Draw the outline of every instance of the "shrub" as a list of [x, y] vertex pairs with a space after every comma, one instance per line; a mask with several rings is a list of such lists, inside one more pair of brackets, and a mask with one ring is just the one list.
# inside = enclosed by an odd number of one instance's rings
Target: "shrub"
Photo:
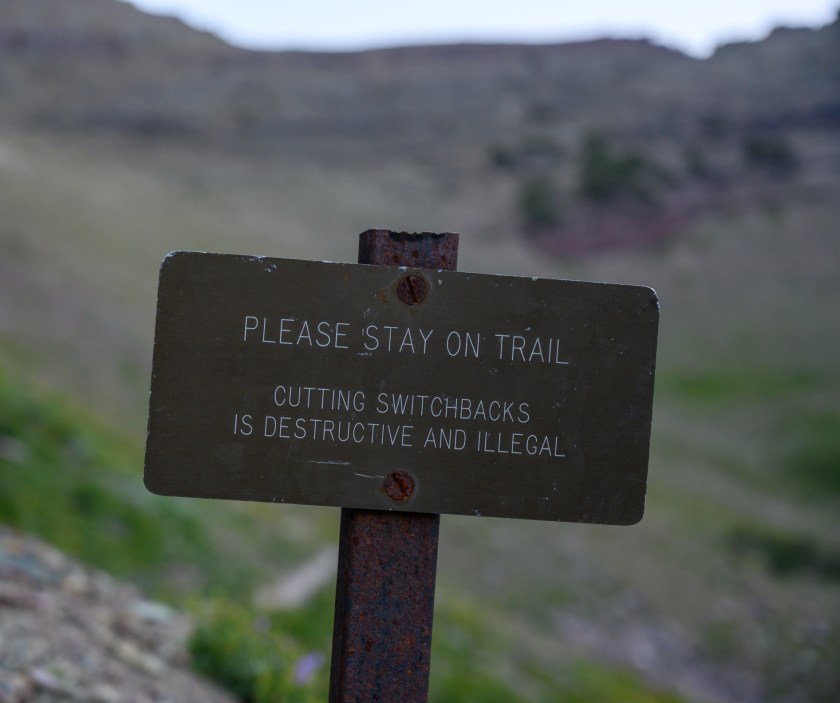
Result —
[[704, 116], [700, 120], [700, 126], [703, 136], [713, 141], [718, 142], [725, 140], [731, 131], [731, 126], [728, 120], [725, 116], [717, 114], [712, 114]]
[[507, 147], [499, 145], [494, 145], [489, 150], [489, 159], [492, 166], [497, 169], [502, 170], [509, 170], [516, 166], [517, 158], [513, 150]]
[[743, 151], [744, 159], [748, 166], [764, 170], [782, 178], [790, 177], [798, 169], [799, 161], [792, 147], [786, 138], [781, 135], [753, 135], [745, 138], [743, 145]]
[[556, 189], [548, 179], [542, 178], [535, 178], [527, 181], [521, 185], [518, 197], [518, 207], [521, 219], [525, 227], [529, 229], [535, 229], [555, 227], [560, 225], [562, 220], [561, 210]]
[[313, 703], [326, 699], [326, 673], [324, 669], [324, 656], [319, 652], [307, 652], [295, 641], [274, 629], [270, 619], [255, 612], [226, 602], [217, 602], [200, 616], [200, 623], [192, 635], [188, 644], [194, 667], [197, 671], [222, 685], [246, 703], [274, 703], [281, 701], [292, 703]]
[[730, 549], [737, 554], [752, 554], [758, 557], [770, 572], [779, 576], [790, 576], [808, 573], [826, 580], [836, 581], [840, 580], [840, 552], [820, 544], [808, 536], [787, 534], [755, 527], [740, 527], [731, 531], [727, 539]]
[[602, 134], [590, 134], [585, 138], [581, 151], [578, 176], [578, 191], [581, 196], [592, 201], [608, 201], [623, 196], [650, 203], [654, 201], [657, 187], [668, 181], [667, 174], [637, 151], [620, 151], [614, 148]]

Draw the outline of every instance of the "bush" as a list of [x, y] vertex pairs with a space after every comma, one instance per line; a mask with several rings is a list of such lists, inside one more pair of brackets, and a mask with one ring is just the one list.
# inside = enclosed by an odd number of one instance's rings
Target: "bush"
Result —
[[559, 226], [563, 220], [557, 192], [552, 183], [544, 177], [527, 181], [521, 185], [518, 197], [518, 207], [521, 219], [525, 227], [529, 229], [537, 229], [555, 227]]
[[829, 497], [840, 497], [840, 418], [835, 411], [827, 413], [800, 413], [796, 420], [794, 441], [783, 459], [784, 470], [791, 476], [812, 496]]
[[615, 149], [602, 134], [590, 134], [585, 138], [581, 151], [578, 178], [578, 191], [581, 196], [592, 201], [608, 201], [623, 196], [649, 203], [654, 202], [657, 188], [668, 180], [666, 173], [638, 152], [632, 150], [623, 152]]
[[704, 116], [700, 120], [700, 126], [703, 136], [715, 142], [720, 142], [726, 139], [730, 135], [731, 127], [729, 121], [725, 116], [716, 114], [712, 114]]
[[781, 135], [753, 135], [744, 139], [743, 150], [744, 159], [748, 166], [764, 170], [782, 178], [790, 177], [798, 169], [799, 161], [792, 147], [785, 137]]
[[562, 146], [552, 137], [548, 135], [532, 135], [521, 140], [517, 145], [493, 145], [488, 149], [490, 163], [496, 169], [509, 171], [514, 170], [527, 173], [545, 173], [556, 168], [557, 164], [563, 159], [564, 153]]
[[494, 168], [501, 170], [508, 170], [516, 167], [517, 157], [513, 150], [507, 147], [499, 145], [494, 145], [489, 150], [489, 156], [490, 162]]
[[740, 527], [731, 531], [727, 539], [730, 549], [735, 553], [741, 555], [753, 554], [759, 558], [770, 572], [779, 576], [792, 576], [802, 574], [810, 574], [825, 580], [836, 581], [840, 580], [840, 552], [819, 544], [812, 538], [808, 536], [784, 534], [780, 532], [751, 527]]
[[713, 173], [706, 156], [703, 150], [695, 147], [689, 147], [683, 151], [683, 158], [686, 170], [691, 177], [702, 180], [710, 179]]
[[320, 652], [307, 652], [294, 640], [280, 633], [267, 616], [226, 602], [218, 602], [205, 610], [188, 644], [194, 667], [198, 672], [222, 685], [246, 703], [312, 703], [325, 700], [327, 681], [324, 655]]

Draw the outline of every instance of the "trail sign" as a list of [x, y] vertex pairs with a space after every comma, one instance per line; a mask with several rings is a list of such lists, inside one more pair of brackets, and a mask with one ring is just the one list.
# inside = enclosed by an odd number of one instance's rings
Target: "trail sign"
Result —
[[659, 308], [654, 291], [643, 287], [176, 251], [163, 261], [160, 277], [145, 474], [148, 489], [166, 495], [296, 503], [429, 513], [449, 513], [629, 525], [641, 519], [644, 509]]

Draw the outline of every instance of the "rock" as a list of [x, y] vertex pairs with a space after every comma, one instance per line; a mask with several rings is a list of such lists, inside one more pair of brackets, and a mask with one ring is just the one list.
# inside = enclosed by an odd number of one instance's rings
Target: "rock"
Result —
[[115, 688], [107, 684], [101, 683], [94, 686], [90, 691], [91, 703], [121, 703], [125, 700], [121, 693]]
[[0, 583], [0, 605], [15, 608], [34, 609], [43, 608], [45, 604], [45, 599], [37, 594], [12, 585], [8, 585]]
[[0, 677], [0, 703], [22, 703], [30, 699], [32, 691], [32, 682], [26, 677], [14, 674], [8, 677]]
[[175, 615], [175, 611], [170, 607], [160, 603], [144, 600], [140, 600], [133, 604], [130, 609], [130, 613], [136, 618], [150, 622], [157, 623], [166, 623], [171, 621]]
[[0, 526], [0, 703], [62, 703], [70, 701], [96, 703], [233, 703], [233, 698], [191, 673], [185, 643], [192, 626], [188, 618], [173, 608], [144, 599], [134, 586], [122, 583], [102, 573], [79, 564], [44, 543]]

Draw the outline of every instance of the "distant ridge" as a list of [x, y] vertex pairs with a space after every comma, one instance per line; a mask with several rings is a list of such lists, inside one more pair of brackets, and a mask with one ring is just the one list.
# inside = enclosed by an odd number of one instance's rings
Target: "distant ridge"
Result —
[[428, 146], [485, 148], [499, 136], [577, 130], [584, 125], [647, 132], [666, 112], [675, 129], [684, 130], [692, 115], [711, 110], [725, 112], [741, 123], [792, 111], [789, 86], [796, 85], [795, 112], [835, 111], [840, 85], [836, 70], [837, 23], [821, 30], [777, 30], [765, 42], [727, 46], [709, 60], [699, 61], [644, 39], [606, 39], [551, 45], [469, 44], [406, 47], [346, 53], [259, 52], [236, 49], [208, 33], [196, 31], [176, 19], [145, 14], [118, 0], [5, 0], [0, 11], [0, 74], [4, 80], [0, 124], [82, 131], [108, 130], [148, 137], [188, 137], [220, 142], [245, 140], [279, 144], [293, 142], [295, 149], [377, 146], [383, 138], [391, 149], [426, 150]]
[[727, 198], [754, 197], [795, 172], [814, 178], [828, 165], [804, 163], [793, 141], [817, 141], [840, 130], [840, 22], [818, 30], [779, 28], [763, 42], [728, 44], [703, 61], [643, 39], [601, 39], [560, 44], [463, 44], [401, 47], [355, 52], [264, 52], [239, 49], [171, 18], [147, 15], [118, 0], [5, 0], [0, 15], [0, 129], [94, 137], [112, 135], [137, 141], [269, 155], [315, 164], [330, 162], [363, 166], [377, 160], [415, 164], [457, 176], [466, 183], [489, 171], [506, 178], [516, 195], [519, 225], [540, 247], [562, 254], [664, 241], [702, 212]]
[[0, 12], [0, 46], [33, 52], [78, 52], [103, 42], [119, 47], [123, 50], [140, 47], [146, 50], [165, 47], [172, 51], [191, 51], [225, 47], [226, 43], [211, 34], [194, 29], [176, 18], [144, 13], [128, 3], [115, 0], [4, 0]]

